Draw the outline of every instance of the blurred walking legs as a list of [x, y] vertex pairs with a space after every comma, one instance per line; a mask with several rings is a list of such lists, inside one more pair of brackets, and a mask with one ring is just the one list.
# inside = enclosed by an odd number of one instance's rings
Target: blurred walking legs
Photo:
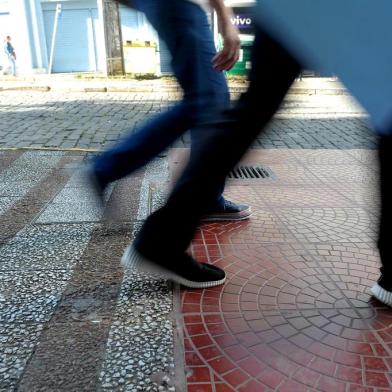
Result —
[[[260, 131], [267, 124], [279, 107], [290, 86], [302, 68], [279, 44], [261, 31], [257, 31], [253, 50], [252, 67], [250, 78], [250, 87], [233, 109], [226, 110], [222, 115], [200, 129], [200, 137], [194, 147], [194, 151], [188, 164], [165, 205], [148, 218], [133, 244], [134, 252], [160, 265], [165, 264], [179, 255], [184, 255], [191, 241], [202, 216], [207, 211], [209, 201], [217, 193], [219, 184], [223, 182], [228, 172], [244, 154]], [[178, 266], [171, 264], [170, 268], [175, 270]], [[126, 258], [122, 261], [128, 265]], [[194, 206], [190, 211], [189, 205]]]
[[8, 58], [10, 69], [13, 76], [16, 76], [16, 62], [15, 57], [14, 57], [11, 55], [9, 55]]
[[[157, 260], [164, 260], [175, 254], [185, 253], [193, 237], [208, 200], [216, 191], [216, 184], [223, 180], [231, 168], [239, 161], [261, 129], [263, 129], [277, 110], [290, 86], [302, 68], [296, 60], [275, 41], [266, 34], [259, 30], [256, 35], [253, 51], [252, 66], [249, 90], [243, 96], [235, 108], [228, 110], [217, 119], [204, 127], [205, 131], [194, 150], [194, 154], [171, 194], [165, 206], [150, 216], [134, 242], [134, 248], [146, 257]], [[381, 169], [381, 195], [382, 203], [378, 245], [382, 263], [380, 280], [372, 289], [374, 296], [387, 305], [392, 306], [392, 249], [390, 239], [390, 223], [392, 219], [392, 188], [388, 182], [389, 174], [392, 167], [392, 136], [383, 136], [380, 141], [379, 154]], [[186, 215], [188, 202], [196, 199], [200, 202]]]
[[[159, 0], [133, 0], [132, 6], [145, 13], [150, 22], [158, 32], [160, 38], [164, 40], [172, 56], [172, 68], [183, 90], [184, 95], [182, 101], [166, 112], [158, 115], [144, 125], [135, 133], [130, 132], [122, 141], [99, 156], [94, 163], [94, 172], [98, 184], [102, 190], [111, 182], [128, 175], [143, 166], [166, 148], [187, 131], [191, 129], [192, 147], [199, 137], [199, 131], [195, 127], [208, 116], [212, 116], [216, 113], [229, 105], [230, 99], [227, 83], [223, 74], [213, 68], [212, 60], [216, 53], [212, 34], [205, 12], [197, 5], [191, 2], [180, 0], [163, 1]], [[232, 211], [221, 211], [233, 219], [241, 219], [250, 215], [250, 207], [226, 202], [222, 195], [224, 184], [224, 178], [216, 188], [216, 193], [211, 196], [210, 210], [222, 210], [229, 205]], [[193, 208], [193, 204], [189, 203], [188, 208]]]
[[392, 187], [389, 182], [392, 165], [392, 136], [380, 136], [378, 156], [379, 156], [380, 172], [380, 184], [381, 208], [379, 231], [378, 247], [381, 259], [380, 277], [378, 281], [372, 288], [372, 292], [376, 298], [387, 305], [392, 306], [392, 256], [391, 233], [392, 211]]

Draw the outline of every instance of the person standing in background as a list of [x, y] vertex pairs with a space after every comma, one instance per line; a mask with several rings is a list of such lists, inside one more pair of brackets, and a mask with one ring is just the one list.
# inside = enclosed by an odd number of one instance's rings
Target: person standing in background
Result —
[[16, 55], [15, 50], [12, 44], [11, 43], [11, 37], [9, 36], [7, 36], [4, 43], [4, 51], [8, 59], [11, 70], [13, 76], [16, 76]]

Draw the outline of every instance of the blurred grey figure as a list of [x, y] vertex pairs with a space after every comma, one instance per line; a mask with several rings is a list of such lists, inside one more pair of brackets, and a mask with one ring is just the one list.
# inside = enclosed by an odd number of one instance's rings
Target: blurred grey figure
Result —
[[[392, 164], [392, 31], [390, 27], [390, 16], [392, 12], [392, 2], [388, 0], [379, 0], [375, 3], [364, 0], [332, 0], [326, 1], [290, 0], [257, 0], [257, 16], [260, 23], [288, 52], [293, 54], [309, 67], [325, 74], [333, 74], [337, 76], [370, 114], [370, 121], [374, 130], [379, 136], [379, 146], [378, 150], [381, 178], [380, 184], [381, 204], [378, 245], [381, 262], [380, 276], [377, 282], [371, 289], [373, 296], [388, 306], [392, 306], [392, 253], [391, 234], [392, 212], [392, 188], [390, 183]], [[363, 20], [367, 20], [366, 25], [359, 22]]]
[[4, 42], [4, 51], [8, 59], [11, 70], [13, 76], [16, 76], [16, 55], [15, 50], [11, 42], [11, 37], [7, 36]]

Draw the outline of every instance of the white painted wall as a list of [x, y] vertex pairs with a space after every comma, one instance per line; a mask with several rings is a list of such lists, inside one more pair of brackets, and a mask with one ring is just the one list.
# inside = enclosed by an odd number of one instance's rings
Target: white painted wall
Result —
[[4, 0], [0, 0], [0, 40], [3, 45], [5, 35], [10, 35], [17, 57], [17, 69], [19, 74], [28, 74], [32, 73], [34, 69], [46, 67], [45, 37], [43, 33], [42, 20], [42, 15], [40, 11], [40, 0], [14, 0], [10, 1]]
[[52, 7], [55, 9], [57, 3], [61, 3], [63, 9], [89, 9], [98, 14], [98, 20], [93, 26], [97, 48], [90, 56], [97, 65], [98, 70], [104, 72], [106, 64], [102, 16], [101, 0], [0, 0], [0, 42], [1, 46], [0, 57], [0, 65], [8, 65], [8, 61], [3, 53], [3, 43], [6, 35], [10, 35], [17, 55], [17, 63], [18, 73], [22, 75], [31, 74], [39, 69], [43, 71], [47, 69], [49, 60], [48, 46], [46, 41], [47, 35], [45, 31], [43, 8], [47, 9]]
[[17, 57], [17, 68], [18, 72], [24, 74], [32, 72], [33, 62], [32, 50], [34, 46], [31, 37], [29, 18], [29, 4], [28, 0], [13, 0], [8, 3], [8, 7], [11, 21], [10, 29], [10, 33]]
[[97, 0], [98, 17], [97, 32], [96, 38], [99, 46], [98, 55], [98, 67], [99, 71], [106, 75], [107, 75], [106, 47], [106, 42], [104, 34], [104, 26], [103, 9], [103, 5], [102, 0]]

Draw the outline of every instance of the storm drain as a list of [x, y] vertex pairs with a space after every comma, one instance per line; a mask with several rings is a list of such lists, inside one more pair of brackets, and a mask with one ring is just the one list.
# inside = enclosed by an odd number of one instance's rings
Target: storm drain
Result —
[[261, 166], [246, 165], [242, 165], [234, 168], [228, 175], [228, 179], [273, 179], [273, 173], [269, 168]]

